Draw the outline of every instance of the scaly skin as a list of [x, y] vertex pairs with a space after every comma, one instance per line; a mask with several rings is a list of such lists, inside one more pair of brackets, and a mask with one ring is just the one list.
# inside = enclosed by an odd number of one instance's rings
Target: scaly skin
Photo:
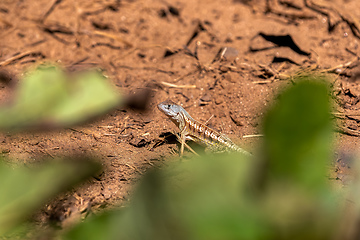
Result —
[[237, 151], [247, 155], [251, 155], [250, 153], [244, 150], [235, 144], [225, 135], [218, 132], [195, 120], [188, 114], [184, 108], [180, 106], [169, 100], [159, 103], [158, 106], [159, 110], [163, 112], [167, 116], [171, 119], [180, 130], [181, 145], [181, 149], [180, 154], [183, 155], [184, 144], [186, 140], [191, 140], [196, 142], [207, 147], [212, 151]]

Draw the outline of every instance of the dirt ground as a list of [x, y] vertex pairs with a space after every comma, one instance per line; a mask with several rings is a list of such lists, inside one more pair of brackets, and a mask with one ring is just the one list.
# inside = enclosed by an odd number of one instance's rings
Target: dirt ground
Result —
[[[334, 115], [344, 120], [338, 129], [334, 173], [339, 182], [346, 184], [346, 173], [350, 167], [347, 159], [358, 151], [360, 118], [355, 112], [359, 108], [360, 92], [359, 81], [360, 2], [356, 0], [245, 0], [191, 1], [187, 0], [167, 1], [110, 0], [106, 1], [86, 0], [73, 1], [65, 0], [47, 0], [25, 1], [1, 0], [0, 5], [0, 102], [5, 103], [11, 91], [12, 83], [18, 81], [25, 70], [36, 63], [47, 61], [57, 62], [72, 71], [85, 68], [100, 67], [109, 78], [117, 90], [127, 96], [133, 94], [127, 104], [137, 109], [126, 107], [112, 112], [98, 120], [68, 129], [40, 132], [0, 133], [0, 153], [9, 160], [19, 164], [32, 164], [46, 159], [83, 154], [99, 158], [104, 166], [103, 172], [84, 184], [56, 198], [35, 215], [33, 220], [45, 225], [51, 220], [62, 226], [69, 223], [71, 216], [87, 208], [94, 210], [104, 206], [124, 205], [128, 202], [134, 185], [144, 172], [174, 159], [178, 152], [176, 141], [163, 141], [169, 132], [177, 131], [176, 126], [157, 109], [156, 104], [169, 98], [182, 105], [194, 118], [204, 122], [212, 116], [208, 126], [226, 134], [245, 149], [255, 152], [261, 137], [242, 137], [261, 133], [261, 120], [266, 108], [273, 100], [281, 87], [288, 84], [287, 76], [301, 69], [315, 69], [332, 74], [335, 80], [334, 88], [339, 100], [337, 112], [347, 113]], [[145, 104], [146, 110], [139, 110]]]

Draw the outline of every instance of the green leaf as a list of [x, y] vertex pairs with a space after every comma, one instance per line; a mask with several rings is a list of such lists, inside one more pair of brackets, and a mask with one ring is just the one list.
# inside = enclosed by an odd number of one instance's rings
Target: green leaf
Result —
[[264, 121], [264, 132], [265, 136], [264, 153], [268, 161], [267, 166], [267, 172], [270, 178], [274, 178], [286, 181], [292, 181], [314, 190], [324, 187], [326, 180], [326, 167], [332, 156], [331, 146], [332, 136], [332, 126], [330, 116], [329, 87], [319, 79], [315, 79], [303, 77], [303, 81], [295, 81], [295, 85], [285, 91], [280, 95], [279, 100], [268, 113]]
[[303, 76], [294, 80], [294, 85], [290, 87], [280, 94], [279, 99], [268, 112], [264, 120], [264, 159], [262, 180], [264, 184], [262, 187], [264, 192], [261, 205], [264, 216], [274, 227], [275, 236], [281, 236], [285, 239], [329, 239], [336, 231], [337, 220], [341, 212], [339, 200], [335, 193], [331, 191], [327, 175], [328, 166], [333, 158], [332, 144], [332, 125], [330, 113], [330, 90], [323, 76]]
[[[125, 236], [124, 231], [126, 231], [126, 225], [127, 225], [124, 221], [124, 210], [115, 210], [98, 215], [91, 218], [87, 218], [85, 223], [81, 223], [76, 226], [72, 229], [64, 234], [63, 233], [62, 239], [82, 239], [93, 240], [104, 239], [109, 240], [113, 239], [115, 240], [120, 239], [124, 240], [129, 238], [123, 237]], [[139, 226], [140, 230], [143, 226]]]
[[81, 181], [95, 173], [100, 169], [99, 164], [89, 161], [60, 161], [47, 163], [37, 168], [32, 169], [25, 167], [21, 167], [12, 169], [4, 163], [0, 161], [0, 236], [19, 224], [24, 221], [27, 216], [38, 208], [51, 197]]
[[113, 108], [121, 103], [121, 98], [114, 88], [100, 72], [96, 71], [87, 71], [71, 75], [67, 75], [60, 67], [46, 64], [38, 67], [26, 73], [18, 85], [11, 105], [0, 107], [0, 128], [11, 128], [20, 129], [26, 127], [35, 127], [39, 128], [44, 127], [65, 127], [82, 122], [99, 115]]
[[73, 82], [69, 86], [69, 96], [51, 110], [51, 116], [53, 121], [61, 124], [62, 125], [70, 125], [81, 122], [103, 113], [111, 109], [120, 104], [120, 100], [119, 95], [115, 92], [114, 88], [100, 72], [94, 71], [90, 71], [84, 72], [75, 75]]
[[213, 156], [205, 156], [199, 159], [172, 165], [163, 169], [148, 172], [142, 180], [133, 198], [129, 208], [96, 217], [76, 227], [65, 235], [63, 239], [78, 239], [86, 236], [86, 239], [98, 239], [100, 235], [105, 239], [198, 239], [259, 239], [267, 233], [268, 227], [266, 223], [261, 220], [261, 215], [251, 198], [252, 194], [248, 180], [253, 172], [253, 160], [245, 159], [243, 155], [231, 154], [224, 155], [218, 154]]
[[0, 108], [0, 128], [16, 128], [24, 126], [30, 126], [35, 124], [48, 116], [48, 111], [61, 101], [66, 97], [65, 75], [60, 69], [54, 66], [42, 66], [26, 74], [20, 82], [14, 95], [13, 104], [8, 106], [4, 106]]

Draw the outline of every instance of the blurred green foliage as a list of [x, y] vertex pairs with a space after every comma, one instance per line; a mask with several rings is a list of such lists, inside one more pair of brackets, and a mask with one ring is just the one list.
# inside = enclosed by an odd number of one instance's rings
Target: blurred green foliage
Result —
[[14, 129], [29, 128], [33, 127], [38, 128], [65, 127], [82, 122], [91, 118], [99, 115], [115, 107], [120, 104], [121, 98], [114, 88], [99, 71], [86, 71], [70, 74], [66, 74], [61, 67], [49, 64], [43, 64], [34, 69], [28, 71], [20, 81], [14, 93], [14, 98], [9, 105], [0, 107], [0, 128], [5, 129]]
[[0, 161], [0, 236], [13, 230], [26, 220], [28, 216], [43, 205], [49, 198], [54, 196], [60, 192], [66, 190], [99, 171], [100, 165], [91, 161], [78, 160], [74, 159], [71, 161], [52, 161], [41, 166], [25, 167], [17, 167], [13, 168]]
[[294, 86], [286, 91], [280, 96], [280, 100], [274, 104], [273, 108], [269, 110], [264, 120], [264, 133], [265, 139], [264, 150], [269, 162], [269, 167], [268, 174], [271, 174], [270, 178], [285, 178], [294, 182], [292, 183], [300, 182], [308, 189], [312, 188], [316, 191], [325, 183], [324, 179], [325, 169], [330, 158], [332, 158], [331, 146], [332, 134], [332, 125], [330, 121], [330, 109], [329, 90], [324, 81], [317, 76], [302, 76]]
[[[93, 216], [68, 231], [58, 233], [60, 239], [158, 239], [220, 240], [235, 239], [335, 239], [346, 235], [348, 240], [356, 234], [357, 213], [347, 217], [344, 208], [346, 200], [330, 187], [327, 177], [327, 167], [332, 157], [332, 125], [330, 113], [331, 102], [329, 97], [331, 90], [322, 76], [312, 75], [293, 78], [293, 84], [282, 93], [266, 114], [263, 124], [264, 140], [262, 146], [253, 158], [238, 154], [218, 154], [202, 156], [188, 160], [169, 164], [165, 167], [149, 170], [140, 182], [128, 207]], [[66, 74], [60, 67], [51, 65], [42, 65], [26, 74], [19, 84], [11, 104], [0, 107], [0, 129], [19, 129], [37, 127], [64, 127], [81, 122], [98, 115], [118, 105], [122, 100], [101, 73], [94, 71]], [[53, 161], [33, 168], [18, 167], [12, 168], [0, 161], [0, 238], [20, 229], [29, 214], [44, 204], [50, 197], [90, 176], [99, 170], [99, 165], [89, 161]], [[357, 199], [360, 183], [356, 180], [347, 193], [354, 200], [354, 210], [358, 213], [360, 204]]]
[[326, 83], [314, 77], [302, 77], [301, 81], [294, 81], [294, 85], [285, 90], [267, 113], [263, 123], [265, 136], [263, 146], [259, 152], [252, 158], [237, 154], [218, 154], [199, 157], [186, 161], [171, 163], [166, 167], [151, 170], [145, 175], [132, 198], [130, 206], [121, 210], [108, 212], [88, 219], [63, 235], [62, 239], [158, 239], [203, 239], [209, 240], [222, 239], [333, 239], [340, 234], [339, 220], [343, 219], [343, 208], [344, 198], [330, 188], [326, 168], [332, 158], [332, 125], [330, 115], [330, 90]]
[[[67, 127], [82, 122], [99, 115], [120, 104], [121, 98], [104, 76], [99, 71], [86, 71], [69, 74], [64, 71], [61, 67], [49, 64], [43, 64], [27, 72], [16, 87], [13, 97], [10, 102], [0, 107], [0, 129], [8, 131], [15, 129], [27, 129], [32, 128], [43, 129], [54, 127]], [[47, 163], [40, 166], [33, 166], [29, 168], [17, 166], [12, 168], [0, 159], [0, 239], [3, 234], [7, 236], [23, 228], [23, 224], [29, 215], [39, 208], [52, 197], [93, 175], [100, 169], [100, 165], [91, 161], [81, 161], [75, 158], [70, 161], [61, 161], [52, 159], [51, 163]]]

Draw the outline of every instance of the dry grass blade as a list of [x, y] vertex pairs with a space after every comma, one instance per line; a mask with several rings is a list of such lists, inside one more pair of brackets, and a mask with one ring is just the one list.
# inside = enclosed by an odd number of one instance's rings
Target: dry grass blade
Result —
[[5, 60], [1, 62], [0, 61], [0, 66], [5, 66], [16, 60], [20, 59], [33, 53], [35, 52], [32, 51], [26, 51], [22, 53], [20, 53], [12, 57], [8, 58]]
[[178, 85], [170, 83], [169, 83], [162, 81], [161, 84], [168, 87], [177, 88], [197, 88], [196, 85]]
[[261, 134], [254, 134], [250, 135], [244, 135], [243, 138], [249, 138], [258, 137], [262, 137], [265, 135]]

